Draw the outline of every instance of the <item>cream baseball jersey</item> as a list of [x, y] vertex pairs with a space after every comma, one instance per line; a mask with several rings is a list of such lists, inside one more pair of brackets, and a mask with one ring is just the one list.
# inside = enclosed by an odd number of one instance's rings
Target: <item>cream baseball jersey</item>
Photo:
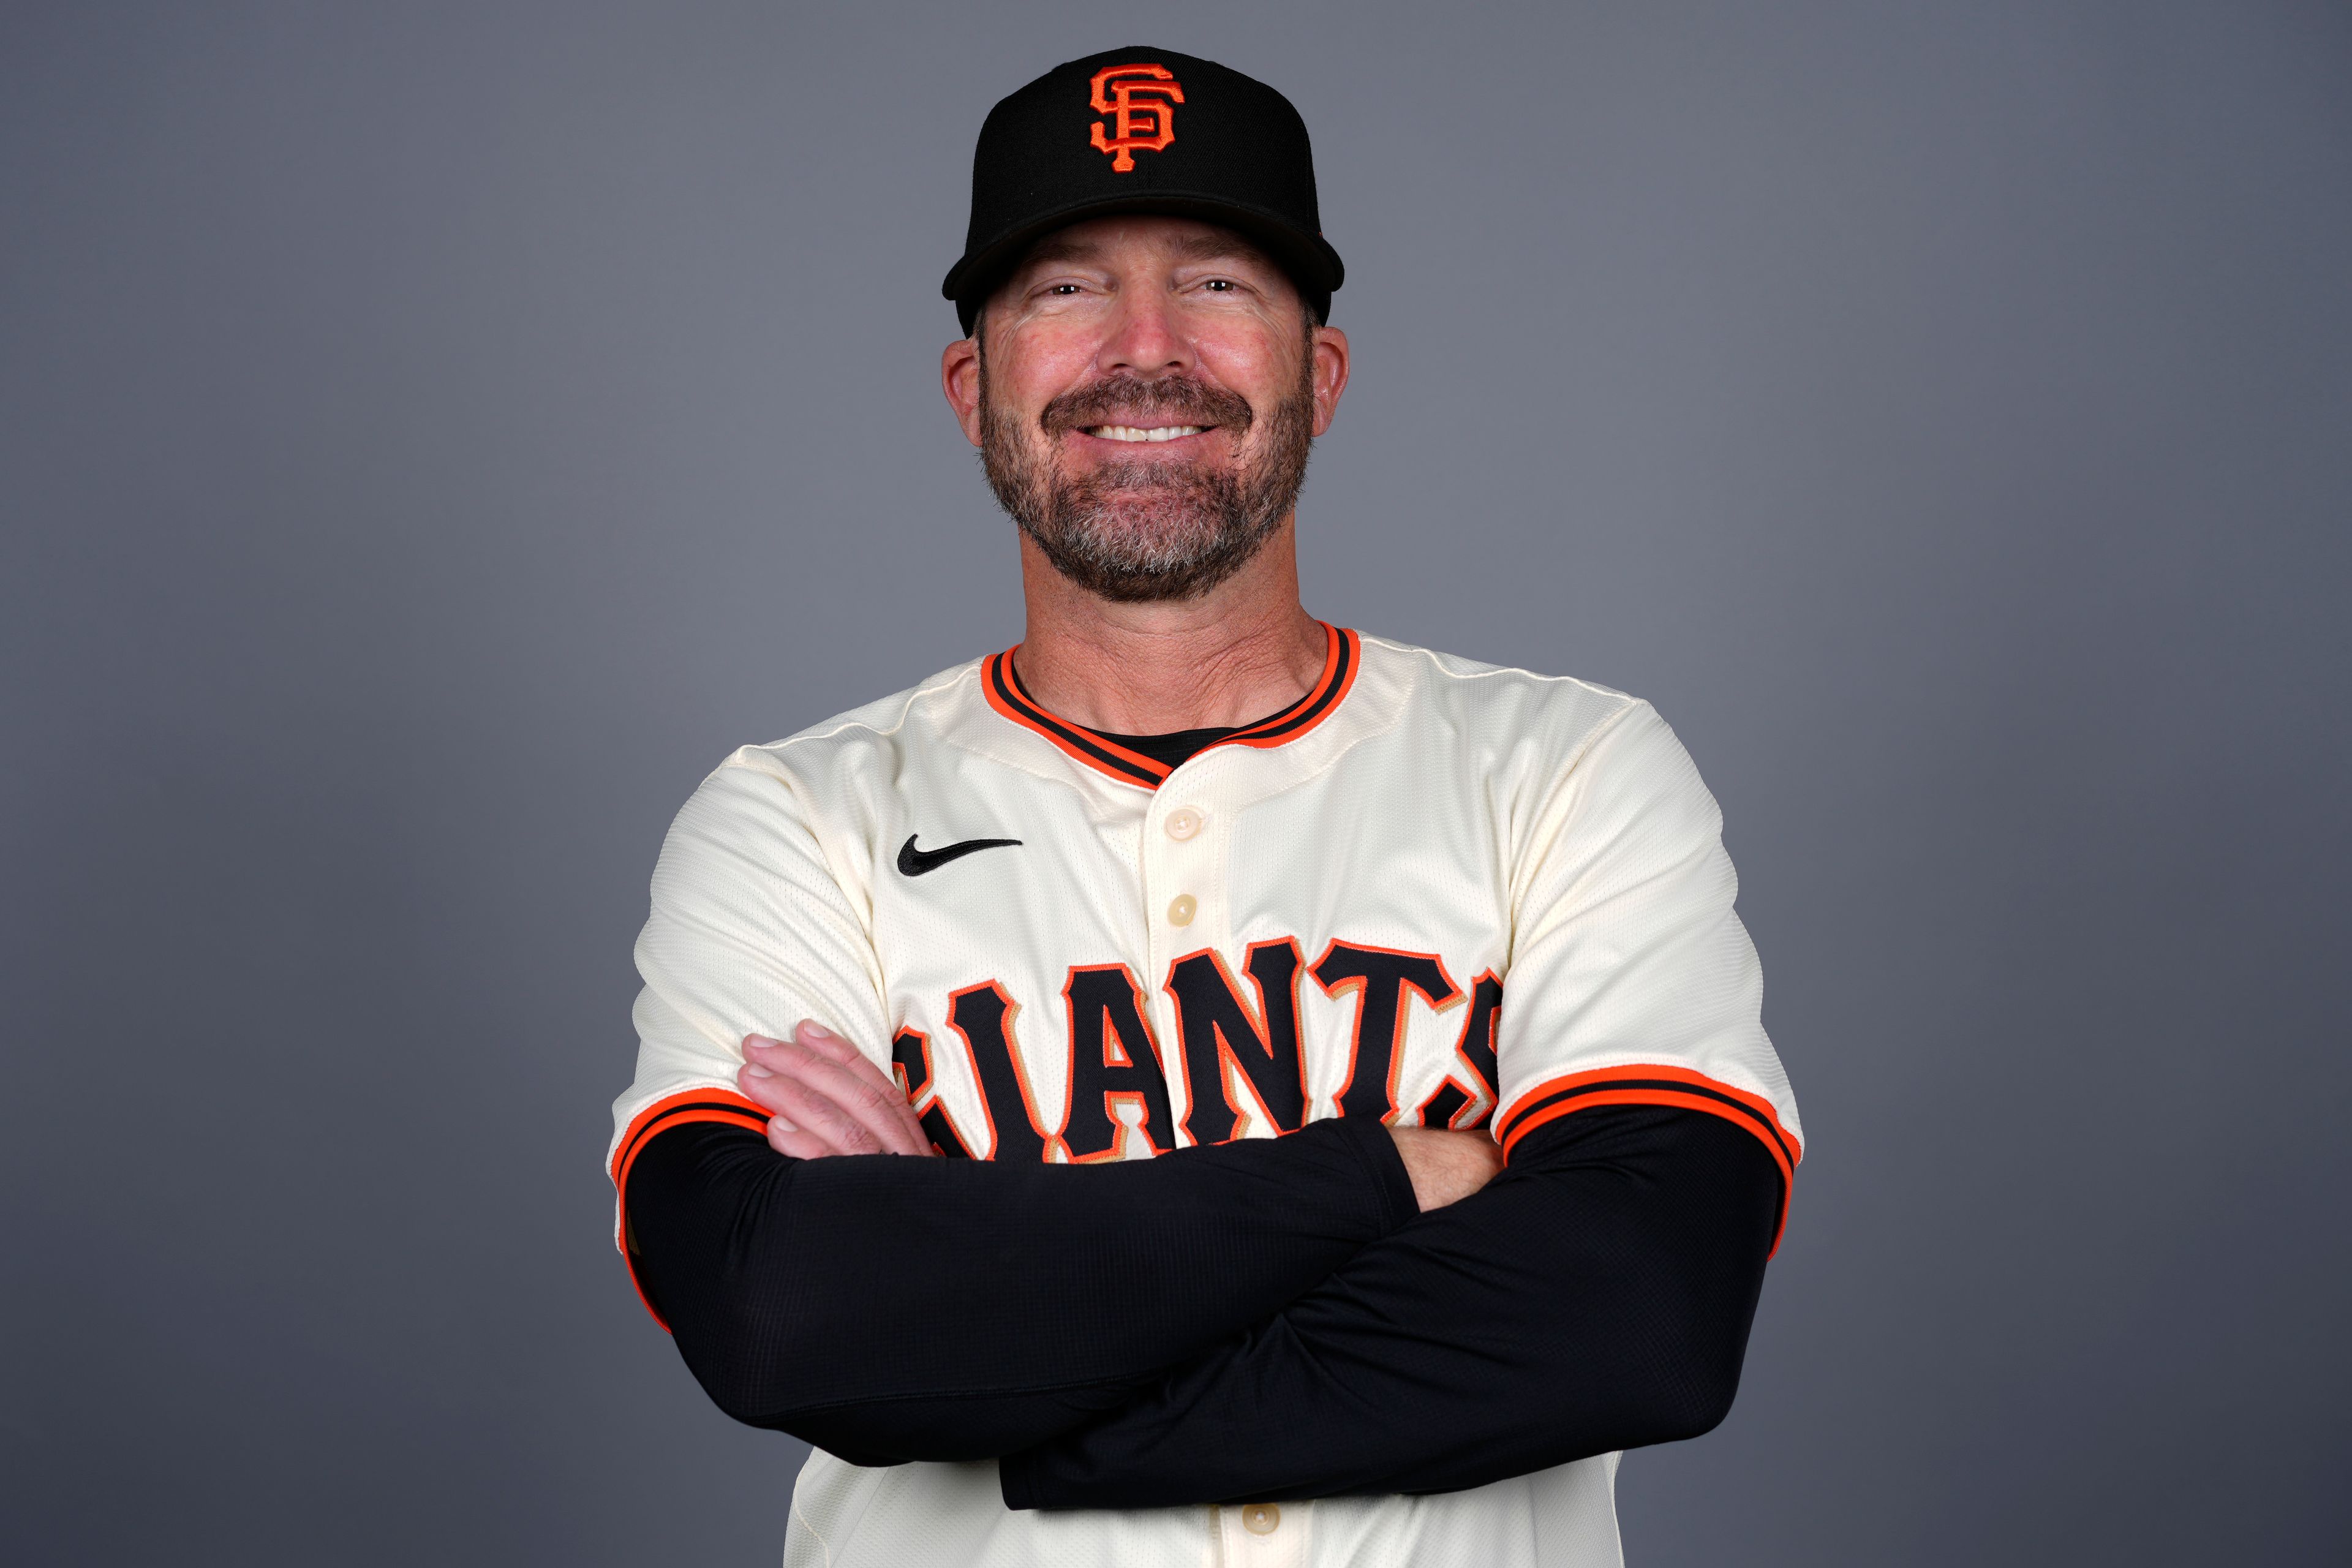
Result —
[[[1171, 768], [1043, 710], [1022, 686], [1012, 653], [977, 661], [782, 742], [736, 752], [697, 789], [665, 842], [641, 942], [636, 1080], [617, 1102], [610, 1168], [618, 1187], [646, 1138], [683, 1121], [763, 1127], [765, 1113], [734, 1091], [743, 1035], [787, 1036], [803, 1017], [826, 1024], [900, 1079], [939, 1148], [979, 1159], [1094, 1163], [1285, 1131], [1331, 1115], [1490, 1131], [1507, 1149], [1534, 1128], [1592, 1105], [1668, 1105], [1716, 1115], [1756, 1136], [1788, 1178], [1802, 1151], [1795, 1102], [1760, 1021], [1761, 972], [1740, 922], [1716, 805], [1673, 732], [1646, 703], [1586, 682], [1490, 667], [1328, 627], [1326, 668], [1307, 697]], [[815, 1452], [796, 1485], [788, 1563], [1207, 1564], [1592, 1566], [1618, 1563], [1611, 1455], [1458, 1493], [1214, 1508], [1066, 1513], [1006, 1510], [992, 1463], [853, 1467]]]

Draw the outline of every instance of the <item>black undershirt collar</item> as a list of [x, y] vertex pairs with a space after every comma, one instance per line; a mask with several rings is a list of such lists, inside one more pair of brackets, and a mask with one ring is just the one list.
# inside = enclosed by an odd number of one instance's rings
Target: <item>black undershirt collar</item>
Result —
[[1151, 735], [1135, 735], [1096, 731], [1103, 739], [1149, 758], [1171, 770], [1224, 738], [1268, 721], [1264, 719], [1244, 725], [1195, 729]]

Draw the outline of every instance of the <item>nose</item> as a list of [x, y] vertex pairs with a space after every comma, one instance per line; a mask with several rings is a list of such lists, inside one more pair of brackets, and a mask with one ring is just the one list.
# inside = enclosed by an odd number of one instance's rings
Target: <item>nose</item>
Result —
[[1192, 352], [1175, 320], [1171, 304], [1164, 290], [1146, 287], [1121, 289], [1115, 313], [1097, 356], [1097, 374], [1124, 374], [1146, 380], [1191, 369]]

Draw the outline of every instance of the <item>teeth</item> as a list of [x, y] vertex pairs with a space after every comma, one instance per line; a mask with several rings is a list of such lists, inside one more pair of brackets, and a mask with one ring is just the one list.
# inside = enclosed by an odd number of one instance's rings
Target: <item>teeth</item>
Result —
[[1108, 425], [1093, 427], [1090, 433], [1106, 439], [1127, 442], [1161, 442], [1202, 433], [1206, 427], [1190, 426], [1152, 427], [1149, 428]]

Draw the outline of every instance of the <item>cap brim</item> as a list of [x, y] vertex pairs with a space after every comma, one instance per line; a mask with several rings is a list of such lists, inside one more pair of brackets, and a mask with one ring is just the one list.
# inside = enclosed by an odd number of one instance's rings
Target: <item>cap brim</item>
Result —
[[1310, 235], [1270, 213], [1212, 195], [1177, 192], [1155, 192], [1128, 196], [1091, 197], [1034, 217], [960, 259], [942, 282], [942, 295], [955, 303], [965, 332], [970, 333], [981, 305], [1005, 279], [1033, 243], [1048, 233], [1093, 217], [1147, 212], [1188, 217], [1233, 228], [1260, 247], [1291, 278], [1320, 321], [1328, 313], [1329, 295], [1341, 285], [1345, 269], [1336, 251], [1318, 235]]

